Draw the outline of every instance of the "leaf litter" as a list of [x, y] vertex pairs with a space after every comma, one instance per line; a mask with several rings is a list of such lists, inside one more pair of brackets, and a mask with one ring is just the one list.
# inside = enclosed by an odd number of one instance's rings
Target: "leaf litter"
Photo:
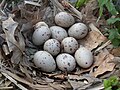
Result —
[[[101, 77], [111, 73], [115, 71], [117, 66], [117, 65], [116, 61], [120, 63], [118, 58], [119, 54], [119, 50], [117, 47], [116, 49], [112, 47], [110, 51], [108, 47], [110, 44], [111, 46], [111, 42], [107, 40], [107, 37], [106, 37], [101, 33], [102, 29], [100, 26], [106, 23], [104, 19], [99, 20], [98, 24], [97, 22], [96, 24], [97, 18], [96, 13], [97, 9], [98, 9], [96, 0], [91, 0], [83, 7], [79, 10], [75, 9], [67, 0], [43, 0], [45, 1], [39, 0], [34, 0], [21, 2], [21, 3], [15, 6], [14, 3], [12, 8], [13, 9], [11, 9], [5, 6], [6, 0], [3, 0], [0, 5], [0, 23], [2, 27], [0, 30], [0, 84], [0, 89], [13, 89], [18, 88], [24, 90], [38, 89], [39, 90], [62, 90], [66, 89], [83, 90], [100, 90], [104, 89], [102, 79]], [[31, 36], [34, 30], [34, 26], [37, 22], [41, 21], [45, 21], [49, 26], [55, 25], [54, 20], [54, 16], [60, 11], [66, 11], [76, 17], [77, 21], [82, 21], [88, 25], [89, 27], [89, 31], [88, 35], [84, 39], [80, 40], [79, 41], [80, 44], [91, 50], [94, 56], [94, 62], [92, 66], [88, 69], [84, 69], [77, 66], [75, 70], [74, 71], [70, 73], [62, 72], [58, 70], [52, 73], [46, 73], [41, 71], [37, 68], [34, 65], [32, 61], [34, 53], [40, 49], [32, 44], [31, 37]], [[6, 12], [6, 8], [11, 10], [11, 12], [7, 11]]]

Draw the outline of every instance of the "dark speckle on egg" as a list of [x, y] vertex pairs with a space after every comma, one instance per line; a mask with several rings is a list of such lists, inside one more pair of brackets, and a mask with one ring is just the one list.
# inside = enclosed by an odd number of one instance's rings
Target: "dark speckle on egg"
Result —
[[70, 63], [68, 63], [68, 66], [70, 66]]

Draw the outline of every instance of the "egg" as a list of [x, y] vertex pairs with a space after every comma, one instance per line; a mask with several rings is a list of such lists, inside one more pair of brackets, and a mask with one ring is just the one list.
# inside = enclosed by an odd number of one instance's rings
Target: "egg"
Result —
[[77, 39], [81, 39], [85, 37], [87, 35], [88, 31], [88, 30], [87, 26], [83, 23], [77, 23], [73, 25], [69, 28], [68, 33], [70, 37], [73, 37]]
[[76, 39], [72, 37], [66, 37], [68, 38], [64, 38], [61, 43], [61, 48], [62, 46], [63, 52], [64, 52], [72, 54], [78, 49], [78, 43]]
[[40, 26], [44, 26], [48, 27], [48, 25], [44, 22], [38, 22], [37, 24], [36, 22], [35, 29], [42, 27]]
[[84, 47], [80, 47], [75, 53], [75, 58], [79, 66], [83, 68], [88, 68], [92, 65], [93, 61], [93, 56], [91, 51]]
[[68, 36], [67, 32], [64, 28], [57, 26], [53, 26], [51, 27], [50, 28], [50, 29], [52, 33], [52, 38], [55, 39], [56, 39], [61, 42], [62, 40]]
[[56, 14], [55, 18], [55, 22], [58, 26], [65, 27], [69, 27], [75, 23], [74, 17], [70, 14], [66, 12], [58, 12], [60, 13]]
[[69, 72], [74, 70], [76, 66], [76, 62], [73, 56], [69, 54], [65, 53], [61, 53], [63, 54], [59, 54], [56, 58], [56, 62], [59, 69], [63, 71], [68, 71]]
[[51, 39], [47, 40], [44, 44], [44, 50], [48, 52], [54, 56], [58, 54], [60, 51], [60, 44], [58, 40], [54, 39]]
[[51, 72], [55, 71], [56, 67], [56, 64], [54, 59], [51, 54], [45, 51], [39, 51], [34, 54], [34, 57], [33, 61], [35, 65], [43, 71], [46, 72]]
[[37, 28], [34, 32], [32, 36], [32, 40], [35, 45], [41, 45], [51, 37], [51, 32], [49, 28], [45, 26], [40, 26], [42, 27]]

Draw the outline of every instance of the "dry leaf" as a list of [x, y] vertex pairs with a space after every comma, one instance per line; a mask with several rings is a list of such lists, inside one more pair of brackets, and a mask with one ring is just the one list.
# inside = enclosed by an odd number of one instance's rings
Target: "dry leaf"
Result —
[[58, 79], [65, 80], [66, 78], [65, 74], [61, 73], [50, 74], [44, 73], [43, 74], [45, 75], [49, 77], [49, 78], [53, 78]]
[[113, 70], [115, 66], [115, 64], [114, 63], [110, 63], [110, 60], [111, 62], [114, 58], [115, 57], [111, 54], [110, 54], [107, 52], [102, 51], [100, 54], [99, 53], [97, 57], [96, 55], [95, 62], [97, 63], [93, 64], [98, 67], [95, 71], [94, 73], [93, 71], [93, 75], [96, 77], [100, 75], [106, 73], [104, 72], [112, 71], [113, 71]]
[[33, 82], [33, 80], [29, 73], [27, 69], [27, 67], [19, 65], [20, 69], [26, 76], [26, 80], [30, 81], [28, 82]]
[[[21, 12], [20, 14], [21, 14], [21, 18], [25, 18], [27, 22], [31, 22], [33, 25], [36, 24], [38, 22], [41, 21], [44, 14], [44, 11], [39, 8], [37, 8], [38, 7], [34, 8], [34, 6], [29, 5], [27, 6], [28, 5], [20, 4], [18, 7]], [[19, 22], [19, 18], [18, 21], [20, 24], [21, 22]], [[21, 19], [20, 20], [21, 20]], [[22, 21], [23, 22], [23, 21]]]
[[98, 84], [100, 85], [96, 85], [93, 87], [94, 86], [90, 87], [88, 87], [90, 88], [85, 90], [104, 90], [104, 85], [102, 84]]
[[16, 47], [23, 53], [24, 53], [18, 42], [16, 40], [14, 36], [15, 31], [18, 25], [18, 23], [14, 21], [10, 16], [6, 21], [3, 21], [2, 25], [3, 29], [4, 33], [5, 31], [6, 39], [10, 52], [13, 51], [14, 47]]
[[54, 21], [54, 17], [55, 15], [53, 14], [57, 12], [54, 10], [54, 13], [51, 7], [47, 7], [43, 10], [45, 11], [43, 18], [43, 20], [48, 24], [46, 25], [51, 26], [55, 25]]
[[15, 34], [12, 34], [8, 31], [4, 29], [5, 34], [6, 36], [6, 40], [10, 51], [14, 51], [13, 50], [16, 46], [21, 52], [22, 54], [23, 52], [18, 42], [15, 40], [14, 35]]
[[114, 62], [116, 64], [120, 64], [120, 57], [114, 57], [114, 59], [110, 62]]
[[79, 41], [80, 44], [84, 46], [90, 50], [92, 50], [96, 48], [98, 46], [107, 39], [105, 38], [107, 37], [105, 37], [96, 31], [90, 31], [86, 37], [84, 39], [80, 40]]
[[14, 33], [18, 25], [18, 23], [14, 21], [10, 16], [8, 19], [2, 22], [2, 27], [3, 29], [7, 29], [13, 36], [14, 34]]
[[14, 48], [12, 57], [11, 58], [11, 62], [15, 64], [18, 64], [22, 59], [22, 54], [19, 49], [15, 48]]
[[[8, 41], [10, 40], [10, 37], [12, 40], [16, 29], [18, 25], [18, 23], [14, 21], [10, 16], [8, 19], [2, 22], [2, 27], [5, 33], [6, 37], [6, 41], [8, 45], [10, 52], [11, 52], [14, 47], [12, 42]], [[15, 41], [15, 39], [13, 40]], [[6, 30], [7, 30], [7, 31], [6, 32]], [[13, 37], [11, 37], [11, 36], [12, 36]], [[17, 42], [15, 42], [15, 43], [16, 43]]]
[[23, 36], [21, 32], [18, 32], [18, 37], [19, 41], [18, 42], [20, 47], [22, 51], [25, 51], [25, 41]]
[[[110, 46], [111, 42], [109, 39], [108, 41], [107, 41], [95, 50], [95, 52], [97, 52], [101, 50], [106, 47], [109, 49], [113, 48]], [[109, 47], [108, 48], [108, 46], [109, 46]]]
[[114, 55], [115, 57], [119, 57], [120, 55], [120, 47], [116, 48], [114, 48], [110, 53]]
[[33, 29], [33, 24], [31, 22], [27, 22], [29, 23], [22, 24], [21, 30], [20, 30], [23, 34], [27, 32], [31, 32], [32, 27]]
[[0, 35], [0, 48], [5, 41]]
[[73, 75], [68, 75], [68, 82], [70, 83], [74, 90], [85, 90], [93, 84], [97, 83], [101, 83], [101, 80], [98, 79], [88, 75], [83, 76]]
[[7, 80], [5, 82], [5, 86], [8, 87], [11, 83], [11, 81]]
[[49, 83], [53, 83], [54, 81], [54, 79], [51, 79], [47, 77], [42, 77], [42, 80], [44, 80], [44, 82]]
[[24, 39], [21, 33], [22, 32], [17, 32], [18, 36], [18, 40], [17, 42], [14, 36], [15, 32], [15, 31], [18, 25], [18, 23], [17, 23], [10, 17], [7, 19], [9, 20], [3, 21], [2, 27], [3, 25], [3, 29], [5, 33], [6, 37], [6, 39], [10, 52], [13, 51], [13, 54], [11, 58], [11, 62], [15, 64], [18, 64], [22, 59], [23, 55], [25, 55], [24, 50], [25, 52], [25, 44]]
[[[12, 73], [8, 71], [3, 71], [5, 72], [4, 75], [12, 77], [12, 81], [13, 79], [17, 81], [14, 81], [16, 85], [19, 84], [17, 85], [21, 85], [16, 82], [18, 81], [22, 83], [25, 84], [34, 89], [40, 89], [41, 90], [43, 87], [44, 90], [48, 88], [52, 88], [50, 86], [46, 85], [44, 85], [34, 84], [27, 81], [23, 78], [20, 77], [15, 74]], [[27, 89], [23, 89], [21, 90], [25, 90]]]
[[2, 72], [3, 75], [12, 82], [21, 89], [24, 90], [29, 90], [20, 84], [18, 84], [18, 82], [10, 76], [5, 73]]
[[[83, 21], [87, 23], [92, 23], [99, 27], [101, 25], [105, 25], [106, 24], [106, 20], [104, 19], [99, 20], [96, 24], [96, 22], [98, 18], [98, 4], [97, 0], [90, 0], [86, 3], [85, 7], [82, 8], [81, 12], [83, 15]], [[97, 14], [97, 15], [96, 16], [96, 14]]]
[[61, 84], [55, 84], [57, 83], [53, 84], [55, 83], [49, 83], [49, 84], [53, 89], [58, 90], [64, 90], [64, 88], [65, 86]]

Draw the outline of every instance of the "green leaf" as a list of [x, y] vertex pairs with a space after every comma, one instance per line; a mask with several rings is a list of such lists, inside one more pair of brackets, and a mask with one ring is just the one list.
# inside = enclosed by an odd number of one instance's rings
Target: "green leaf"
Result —
[[118, 21], [120, 21], [120, 18], [109, 18], [107, 21], [108, 24], [113, 24]]
[[102, 7], [109, 1], [107, 0], [98, 0], [99, 6]]
[[111, 76], [113, 77], [109, 77], [111, 78], [109, 79], [112, 85], [112, 86], [116, 86], [119, 82], [119, 80], [117, 76]]
[[87, 1], [85, 0], [77, 0], [75, 7], [78, 9], [79, 8], [83, 5], [85, 5], [83, 4]]
[[118, 29], [113, 29], [109, 30], [109, 37], [107, 37], [111, 40], [113, 40], [113, 39], [118, 37], [119, 36]]
[[103, 14], [103, 7], [100, 7], [99, 13], [99, 17], [101, 17]]
[[111, 85], [110, 87], [104, 89], [107, 90], [112, 90], [112, 89]]
[[117, 11], [115, 8], [114, 3], [113, 5], [112, 0], [109, 0], [105, 5], [110, 13], [113, 15], [117, 15], [118, 12]]
[[120, 40], [116, 38], [116, 39], [111, 40], [112, 43], [114, 47], [116, 47], [120, 46]]
[[119, 90], [120, 90], [120, 88], [116, 89]]
[[120, 34], [118, 33], [118, 29], [112, 29], [110, 30], [109, 31], [109, 37], [108, 37], [111, 41], [114, 46], [116, 47], [120, 46]]
[[107, 88], [111, 86], [111, 82], [108, 80], [104, 80], [104, 88]]
[[[113, 87], [118, 87], [120, 85], [119, 80], [119, 78], [117, 76], [113, 76], [108, 79], [105, 79], [104, 82], [104, 90], [112, 90]], [[119, 89], [118, 88], [118, 90], [119, 90]]]
[[99, 17], [97, 21], [100, 19], [103, 14], [103, 10], [104, 6], [108, 1], [109, 0], [98, 0], [99, 6], [100, 7], [99, 12]]

